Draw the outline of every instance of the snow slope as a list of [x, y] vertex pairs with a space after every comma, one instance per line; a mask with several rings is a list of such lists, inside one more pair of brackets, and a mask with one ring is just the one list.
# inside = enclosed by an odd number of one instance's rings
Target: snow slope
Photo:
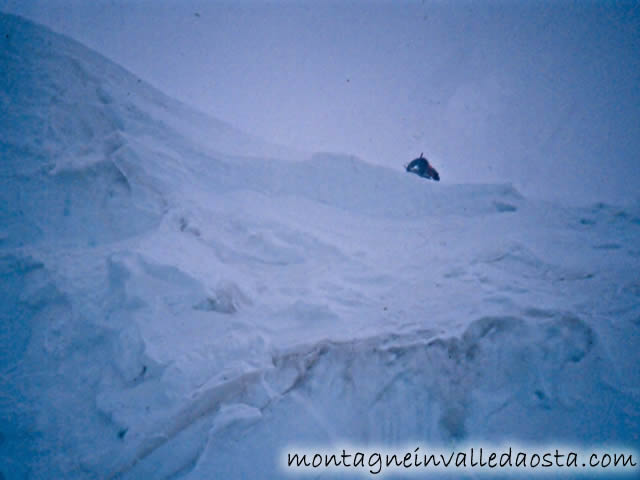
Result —
[[317, 154], [305, 160], [301, 154], [257, 140], [173, 101], [99, 55], [66, 38], [14, 16], [0, 14], [0, 66], [0, 279], [0, 478], [133, 479], [282, 478], [278, 463], [282, 449], [297, 444], [403, 445], [410, 441], [445, 446], [470, 441], [570, 442], [583, 445], [639, 447], [640, 374], [637, 369], [640, 321], [640, 206], [622, 209], [605, 203], [576, 208], [527, 200], [509, 185], [440, 185], [343, 155]]

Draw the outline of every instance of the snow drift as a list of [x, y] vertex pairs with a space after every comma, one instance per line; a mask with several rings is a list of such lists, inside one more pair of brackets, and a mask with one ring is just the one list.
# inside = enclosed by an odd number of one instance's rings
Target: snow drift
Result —
[[450, 446], [463, 441], [570, 442], [638, 447], [640, 288], [640, 211], [599, 204], [577, 209], [529, 201], [508, 185], [436, 185], [344, 155], [318, 154], [310, 158], [251, 137], [173, 101], [129, 73], [73, 41], [14, 16], [1, 14], [0, 84], [0, 279], [0, 478], [166, 478], [281, 478], [278, 461], [282, 449], [292, 444], [403, 444], [412, 441]]

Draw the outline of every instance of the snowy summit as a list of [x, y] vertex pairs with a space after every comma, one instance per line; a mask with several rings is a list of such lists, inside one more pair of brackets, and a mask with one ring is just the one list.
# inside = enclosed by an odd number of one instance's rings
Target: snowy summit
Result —
[[[309, 155], [257, 139], [182, 105], [81, 44], [16, 16], [0, 15], [0, 479], [209, 479], [286, 478], [279, 459], [290, 446], [404, 446], [411, 442], [446, 447], [475, 442], [640, 447], [640, 205], [623, 207], [600, 203], [577, 208], [527, 199], [509, 184], [452, 184], [431, 182], [346, 155], [323, 153]], [[343, 478], [341, 472], [325, 472], [322, 478]]]

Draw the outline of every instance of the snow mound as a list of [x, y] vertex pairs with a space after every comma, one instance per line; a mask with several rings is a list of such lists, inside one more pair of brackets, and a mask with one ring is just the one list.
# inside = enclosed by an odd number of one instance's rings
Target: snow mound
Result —
[[[241, 161], [242, 168], [230, 182], [272, 195], [293, 195], [361, 214], [383, 217], [416, 217], [451, 214], [462, 215], [473, 215], [516, 211], [523, 198], [512, 185], [444, 185], [432, 184], [414, 175], [407, 175], [399, 165], [398, 171], [369, 164], [353, 156], [337, 154], [320, 153], [305, 162], [293, 163], [272, 161], [264, 162], [257, 159]], [[359, 188], [352, 188], [355, 180]]]
[[[558, 440], [579, 442], [587, 438], [595, 442], [612, 441], [606, 433], [614, 424], [620, 438], [628, 438], [639, 427], [637, 419], [624, 423], [614, 412], [634, 408], [634, 396], [623, 394], [609, 388], [610, 376], [598, 350], [595, 334], [581, 319], [557, 313], [541, 322], [515, 317], [485, 317], [472, 322], [461, 337], [439, 337], [430, 333], [343, 343], [322, 343], [310, 350], [289, 352], [275, 359], [273, 371], [265, 374], [259, 395], [252, 389], [232, 401], [241, 413], [232, 424], [228, 419], [224, 436], [212, 428], [202, 448], [192, 451], [194, 467], [185, 478], [229, 475], [229, 458], [252, 458], [251, 463], [233, 465], [232, 475], [241, 478], [259, 470], [269, 478], [277, 478], [281, 471], [272, 453], [306, 445], [382, 445], [403, 447], [409, 444], [451, 445], [461, 440], [502, 441], [507, 437], [540, 442]], [[222, 407], [213, 417], [213, 425], [230, 414]], [[256, 412], [248, 422], [243, 414], [247, 411]], [[132, 471], [130, 478], [136, 478], [139, 472]], [[152, 461], [163, 462], [158, 454]], [[598, 383], [594, 392], [594, 378]]]

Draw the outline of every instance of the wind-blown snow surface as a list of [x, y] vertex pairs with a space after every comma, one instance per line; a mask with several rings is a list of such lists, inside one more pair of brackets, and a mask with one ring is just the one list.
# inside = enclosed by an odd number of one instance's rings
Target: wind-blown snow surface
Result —
[[13, 16], [0, 14], [0, 105], [0, 279], [0, 478], [133, 479], [280, 478], [279, 456], [288, 445], [405, 445], [409, 442], [443, 446], [476, 441], [640, 447], [640, 373], [638, 369], [640, 312], [640, 207], [621, 209], [604, 203], [577, 209], [529, 201], [508, 185], [445, 185], [368, 164], [353, 157], [323, 154], [292, 162], [296, 154], [254, 139], [187, 109], [81, 45]]

